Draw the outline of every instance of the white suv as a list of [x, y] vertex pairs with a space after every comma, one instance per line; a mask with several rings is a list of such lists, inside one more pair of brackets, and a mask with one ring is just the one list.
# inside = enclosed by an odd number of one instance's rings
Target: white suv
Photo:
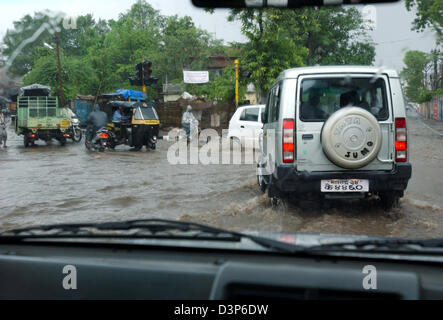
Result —
[[262, 191], [268, 190], [270, 198], [282, 197], [334, 199], [339, 198], [363, 198], [372, 195], [378, 195], [385, 208], [389, 209], [402, 197], [411, 176], [411, 166], [408, 160], [408, 151], [405, 106], [399, 77], [395, 70], [382, 70], [372, 67], [346, 66], [326, 66], [289, 69], [282, 72], [270, 90], [264, 114], [263, 134], [260, 140], [262, 154], [258, 166], [258, 180]]

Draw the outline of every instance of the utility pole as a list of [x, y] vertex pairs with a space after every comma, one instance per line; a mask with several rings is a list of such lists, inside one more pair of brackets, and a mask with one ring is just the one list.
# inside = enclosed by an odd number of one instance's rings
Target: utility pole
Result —
[[239, 61], [237, 58], [235, 61], [235, 102], [236, 108], [238, 107], [239, 103], [239, 94], [238, 90], [239, 82]]
[[58, 65], [59, 83], [59, 98], [60, 104], [63, 108], [64, 106], [63, 91], [62, 84], [61, 65], [60, 60], [59, 45], [58, 34], [56, 30], [54, 30], [54, 34], [56, 42], [56, 46]]
[[146, 90], [146, 87], [144, 79], [144, 71], [142, 74], [142, 87], [143, 99], [145, 99], [145, 97], [147, 101]]

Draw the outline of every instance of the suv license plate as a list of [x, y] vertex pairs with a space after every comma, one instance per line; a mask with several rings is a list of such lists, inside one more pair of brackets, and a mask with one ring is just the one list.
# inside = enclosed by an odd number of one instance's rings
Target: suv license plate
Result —
[[369, 180], [355, 179], [332, 179], [330, 180], [321, 180], [321, 192], [369, 192]]

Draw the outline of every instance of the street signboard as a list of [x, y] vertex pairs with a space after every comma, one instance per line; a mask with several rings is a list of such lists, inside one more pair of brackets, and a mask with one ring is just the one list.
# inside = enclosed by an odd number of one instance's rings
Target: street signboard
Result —
[[208, 83], [209, 81], [209, 72], [207, 71], [183, 71], [184, 84], [185, 83], [195, 84]]

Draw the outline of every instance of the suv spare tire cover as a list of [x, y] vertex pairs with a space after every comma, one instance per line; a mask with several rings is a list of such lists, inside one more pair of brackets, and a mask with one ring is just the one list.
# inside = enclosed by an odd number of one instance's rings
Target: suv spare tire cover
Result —
[[332, 163], [343, 168], [354, 169], [363, 167], [370, 163], [377, 156], [382, 144], [382, 139], [381, 130], [377, 120], [373, 115], [364, 109], [359, 107], [346, 107], [337, 111], [330, 116], [324, 124], [321, 135], [321, 141], [324, 153]]

